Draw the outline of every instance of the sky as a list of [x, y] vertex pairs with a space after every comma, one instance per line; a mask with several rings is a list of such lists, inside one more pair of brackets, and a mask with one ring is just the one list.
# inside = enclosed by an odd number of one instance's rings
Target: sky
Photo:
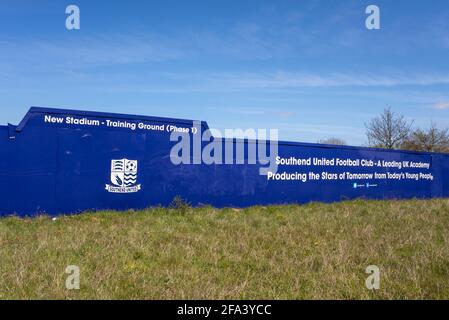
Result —
[[[424, 1], [304, 0], [287, 1], [183, 0], [131, 0], [125, 1], [85, 0], [1, 0], [0, 5], [0, 124], [19, 123], [30, 106], [51, 107], [203, 120], [213, 129], [254, 128], [278, 129], [281, 140], [313, 142], [330, 137], [338, 137], [353, 145], [366, 145], [364, 124], [388, 107], [405, 116], [417, 126], [426, 127], [432, 121], [442, 128], [449, 125], [449, 0]], [[66, 30], [66, 7], [72, 3], [80, 8], [81, 30]], [[380, 8], [381, 30], [367, 30], [365, 8], [372, 3]]]

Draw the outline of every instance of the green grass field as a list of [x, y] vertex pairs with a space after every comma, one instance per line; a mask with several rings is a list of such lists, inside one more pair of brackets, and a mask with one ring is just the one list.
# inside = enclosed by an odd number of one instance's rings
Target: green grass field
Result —
[[[404, 299], [449, 299], [449, 200], [413, 201], [357, 201], [333, 204], [312, 204], [301, 206], [255, 207], [243, 210], [206, 208], [153, 209], [137, 212], [105, 212], [63, 217], [54, 222], [49, 216], [32, 219], [6, 218], [0, 219], [0, 299]], [[378, 265], [381, 271], [380, 289], [372, 292], [365, 287], [365, 268], [370, 265]], [[81, 271], [81, 290], [67, 290], [65, 269], [69, 265], [78, 265]]]

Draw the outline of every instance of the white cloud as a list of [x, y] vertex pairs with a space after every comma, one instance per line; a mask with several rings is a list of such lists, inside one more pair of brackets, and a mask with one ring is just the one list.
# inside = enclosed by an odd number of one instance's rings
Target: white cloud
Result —
[[433, 105], [433, 108], [439, 110], [449, 109], [449, 102], [439, 102], [441, 103], [437, 103]]
[[46, 40], [34, 38], [28, 39], [0, 40], [0, 57], [1, 61], [8, 61], [9, 65], [18, 68], [24, 68], [39, 71], [59, 70], [64, 68], [75, 69], [81, 69], [93, 67], [120, 65], [136, 63], [157, 62], [183, 59], [188, 53], [182, 49], [182, 45], [177, 45], [166, 38], [154, 36], [140, 36], [114, 35], [110, 36], [100, 35], [79, 38], [77, 41], [63, 41], [59, 39]]
[[398, 73], [390, 74], [348, 73], [328, 73], [330, 74], [291, 72], [278, 71], [276, 72], [242, 73], [240, 72], [232, 73], [228, 72], [216, 73], [189, 73], [165, 74], [169, 78], [175, 79], [179, 81], [183, 79], [192, 83], [204, 85], [203, 89], [223, 88], [234, 90], [252, 90], [250, 89], [277, 90], [318, 87], [385, 87], [449, 85], [449, 75], [443, 74], [412, 74]]

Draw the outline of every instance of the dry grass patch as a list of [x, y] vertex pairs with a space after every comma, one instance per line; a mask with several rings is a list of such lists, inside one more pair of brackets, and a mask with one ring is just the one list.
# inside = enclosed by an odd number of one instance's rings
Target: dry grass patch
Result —
[[[104, 212], [63, 217], [53, 222], [48, 216], [31, 219], [8, 218], [0, 219], [0, 298], [7, 299], [231, 299], [449, 299], [449, 200], [409, 201], [359, 201], [331, 204], [312, 204], [300, 206], [255, 207], [241, 210], [205, 208], [153, 209], [136, 212]], [[365, 267], [376, 264], [381, 270], [381, 289], [372, 293], [365, 288]], [[78, 265], [81, 269], [81, 291], [65, 290], [65, 268], [69, 265]]]

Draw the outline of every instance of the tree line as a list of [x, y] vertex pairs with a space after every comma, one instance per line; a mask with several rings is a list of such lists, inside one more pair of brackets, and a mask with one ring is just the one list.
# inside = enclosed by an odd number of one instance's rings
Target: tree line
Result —
[[[449, 153], [449, 128], [438, 128], [434, 122], [430, 123], [429, 127], [425, 128], [417, 128], [413, 126], [413, 121], [409, 121], [402, 115], [394, 113], [391, 108], [387, 108], [378, 116], [365, 123], [366, 134], [368, 142], [368, 146], [377, 148], [409, 150], [415, 151], [438, 152]], [[345, 141], [341, 139], [332, 137], [328, 139], [318, 141], [318, 143], [327, 144], [346, 145]]]

